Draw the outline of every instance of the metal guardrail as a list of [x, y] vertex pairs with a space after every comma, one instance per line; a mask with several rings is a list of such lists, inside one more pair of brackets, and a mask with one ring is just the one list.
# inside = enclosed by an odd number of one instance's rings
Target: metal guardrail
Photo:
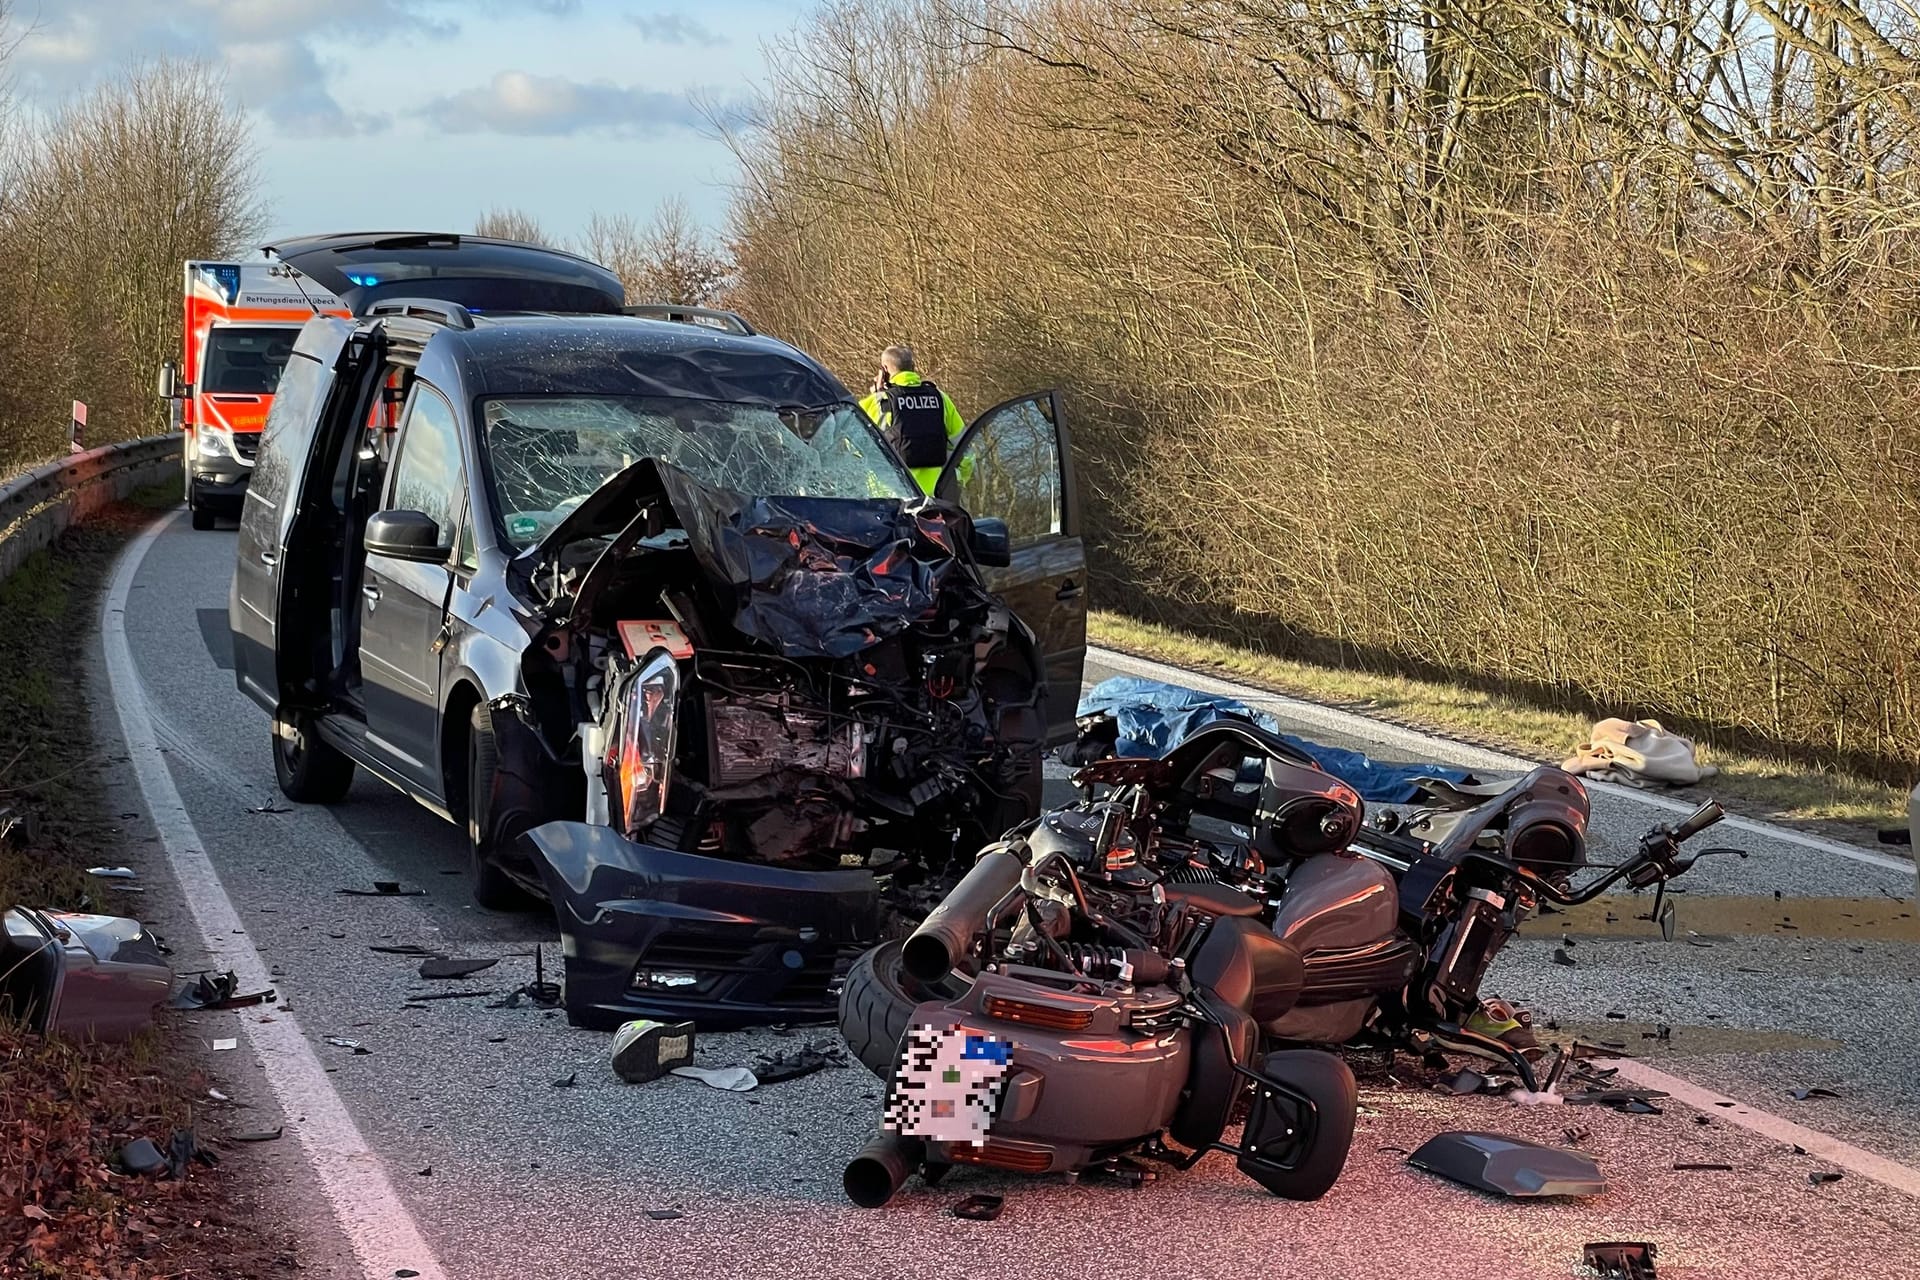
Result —
[[104, 446], [43, 465], [0, 485], [0, 580], [4, 580], [34, 551], [51, 544], [67, 528], [113, 502], [125, 499], [137, 489], [179, 474], [183, 434], [175, 433]]

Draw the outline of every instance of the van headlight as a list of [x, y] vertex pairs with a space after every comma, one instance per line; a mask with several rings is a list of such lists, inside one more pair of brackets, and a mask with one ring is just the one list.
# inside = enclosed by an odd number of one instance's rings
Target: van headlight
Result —
[[662, 814], [668, 786], [675, 743], [680, 674], [672, 655], [660, 651], [626, 683], [618, 730], [604, 763], [614, 785], [609, 788], [618, 799], [619, 825], [626, 835], [633, 836]]
[[222, 432], [202, 427], [196, 434], [196, 443], [197, 457], [204, 459], [237, 458], [230, 443]]

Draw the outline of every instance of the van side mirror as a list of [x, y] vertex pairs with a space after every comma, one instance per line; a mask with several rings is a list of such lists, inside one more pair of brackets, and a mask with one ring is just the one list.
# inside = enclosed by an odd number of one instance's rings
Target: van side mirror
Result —
[[165, 400], [174, 400], [180, 398], [180, 389], [177, 364], [169, 359], [160, 366], [156, 390], [158, 398]]
[[1002, 568], [1011, 566], [1011, 542], [1009, 530], [1004, 520], [991, 517], [982, 517], [973, 519], [970, 544], [976, 563], [983, 567]]
[[365, 545], [367, 553], [403, 561], [425, 563], [444, 563], [451, 554], [451, 546], [444, 542], [436, 521], [424, 513], [412, 510], [387, 510], [373, 515], [366, 526]]

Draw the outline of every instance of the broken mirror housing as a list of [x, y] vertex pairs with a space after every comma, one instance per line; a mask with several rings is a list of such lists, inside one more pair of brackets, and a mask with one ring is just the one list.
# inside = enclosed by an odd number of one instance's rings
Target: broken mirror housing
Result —
[[1406, 1158], [1409, 1165], [1490, 1194], [1510, 1198], [1600, 1195], [1608, 1186], [1596, 1163], [1584, 1154], [1505, 1135], [1482, 1132], [1450, 1132], [1435, 1136]]
[[874, 874], [866, 869], [796, 870], [702, 856], [630, 841], [609, 827], [555, 821], [529, 831], [521, 840], [554, 904], [563, 941], [565, 1009], [572, 1024], [608, 1030], [633, 1019], [688, 1020], [713, 1031], [754, 1024], [826, 1020], [836, 1011], [840, 984], [855, 958], [879, 940], [880, 898]]
[[71, 1040], [113, 1042], [127, 1039], [151, 1024], [153, 1009], [170, 994], [174, 976], [155, 939], [139, 921], [120, 917], [38, 910], [22, 907], [6, 911], [0, 956], [0, 1006], [35, 1030]]

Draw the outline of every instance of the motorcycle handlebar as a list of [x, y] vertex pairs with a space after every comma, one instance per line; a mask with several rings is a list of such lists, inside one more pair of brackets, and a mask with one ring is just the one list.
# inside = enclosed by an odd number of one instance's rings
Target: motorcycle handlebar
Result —
[[1675, 843], [1684, 842], [1722, 820], [1725, 816], [1723, 807], [1717, 801], [1709, 800], [1703, 804], [1679, 825], [1672, 829], [1671, 836]]
[[1004, 896], [1019, 885], [1024, 867], [1015, 855], [1003, 848], [983, 854], [950, 893], [903, 944], [901, 961], [909, 973], [921, 982], [933, 983], [947, 976], [967, 952], [974, 938], [985, 928], [987, 915]]

